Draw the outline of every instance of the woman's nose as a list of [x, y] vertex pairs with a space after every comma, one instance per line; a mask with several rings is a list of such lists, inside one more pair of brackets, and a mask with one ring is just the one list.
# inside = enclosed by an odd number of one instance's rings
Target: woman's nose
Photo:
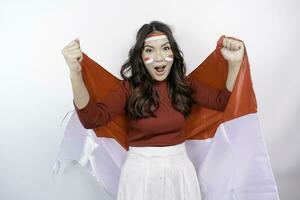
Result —
[[159, 51], [156, 53], [155, 60], [157, 62], [162, 62], [163, 60], [163, 56], [161, 51]]

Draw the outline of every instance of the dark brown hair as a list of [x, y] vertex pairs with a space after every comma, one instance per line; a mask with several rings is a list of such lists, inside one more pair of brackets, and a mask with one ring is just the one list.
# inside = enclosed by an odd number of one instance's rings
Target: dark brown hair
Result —
[[[154, 85], [155, 79], [154, 81], [144, 65], [141, 55], [144, 47], [144, 41], [147, 35], [154, 31], [159, 31], [165, 33], [170, 43], [170, 45], [174, 55], [174, 61], [167, 79], [169, 94], [174, 109], [180, 112], [186, 117], [191, 113], [192, 103], [191, 95], [192, 91], [185, 77], [186, 72], [186, 68], [182, 52], [179, 48], [174, 38], [171, 30], [169, 26], [159, 21], [153, 21], [148, 24], [144, 24], [138, 31], [136, 37], [136, 42], [129, 52], [129, 57], [123, 65], [120, 72], [123, 79], [129, 80], [131, 90], [131, 94], [125, 109], [127, 117], [131, 119], [137, 119], [149, 117], [156, 117], [153, 112], [159, 107], [159, 95]], [[130, 69], [132, 76], [128, 77], [124, 74]]]

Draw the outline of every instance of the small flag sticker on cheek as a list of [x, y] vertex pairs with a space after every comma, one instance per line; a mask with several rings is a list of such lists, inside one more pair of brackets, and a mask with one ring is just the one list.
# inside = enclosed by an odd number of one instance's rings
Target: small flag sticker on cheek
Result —
[[165, 60], [168, 61], [173, 61], [174, 57], [173, 59], [173, 55], [167, 55], [167, 57], [165, 57]]
[[153, 59], [148, 57], [144, 57], [144, 60], [145, 64], [149, 64], [153, 62]]

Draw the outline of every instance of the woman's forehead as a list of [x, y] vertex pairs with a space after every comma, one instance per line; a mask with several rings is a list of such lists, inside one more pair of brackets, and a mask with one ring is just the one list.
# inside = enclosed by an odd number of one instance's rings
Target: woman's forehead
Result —
[[144, 46], [148, 45], [151, 46], [163, 45], [169, 42], [168, 38], [164, 37], [165, 38], [157, 38], [153, 40], [151, 40], [145, 41]]

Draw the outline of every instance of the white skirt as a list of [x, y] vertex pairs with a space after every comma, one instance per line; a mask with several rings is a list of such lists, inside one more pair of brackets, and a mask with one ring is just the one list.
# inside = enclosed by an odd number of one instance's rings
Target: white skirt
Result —
[[182, 143], [177, 145], [161, 147], [129, 147], [128, 156], [122, 168], [119, 182], [117, 200], [201, 200], [201, 194], [196, 172], [194, 167], [186, 152], [185, 143]]

